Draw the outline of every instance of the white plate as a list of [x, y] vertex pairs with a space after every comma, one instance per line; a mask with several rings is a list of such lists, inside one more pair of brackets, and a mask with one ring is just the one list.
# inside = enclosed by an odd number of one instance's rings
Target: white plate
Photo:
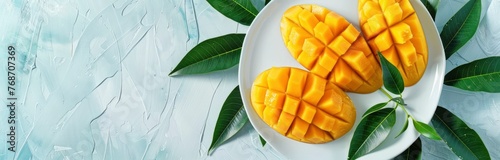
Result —
[[[325, 7], [343, 16], [349, 21], [358, 27], [357, 1], [345, 0], [318, 0], [314, 1], [306, 0], [273, 0], [258, 15], [250, 27], [245, 38], [242, 50], [239, 69], [239, 84], [244, 105], [251, 123], [267, 142], [272, 147], [290, 159], [330, 159], [346, 159], [353, 134], [354, 128], [340, 139], [324, 144], [307, 144], [293, 140], [279, 134], [262, 121], [255, 112], [250, 103], [250, 94], [253, 81], [259, 73], [274, 66], [287, 66], [305, 69], [289, 53], [282, 40], [279, 26], [282, 15], [289, 7], [299, 4], [317, 4]], [[423, 26], [429, 49], [429, 57], [427, 69], [423, 77], [416, 85], [406, 88], [403, 94], [405, 101], [408, 105], [409, 112], [417, 119], [424, 122], [429, 122], [436, 108], [441, 92], [443, 83], [445, 64], [444, 52], [439, 35], [431, 18], [422, 3], [416, 0], [410, 0]], [[399, 154], [411, 145], [419, 135], [414, 129], [413, 124], [410, 123], [407, 131], [396, 139], [390, 138], [384, 142], [372, 152], [362, 157], [362, 159], [389, 159]], [[371, 105], [389, 100], [379, 91], [369, 94], [360, 94], [348, 93], [357, 108], [357, 118], [355, 126], [359, 123], [361, 116]], [[389, 136], [394, 137], [397, 131], [403, 126], [404, 115], [400, 109], [397, 114], [398, 120], [393, 131]]]

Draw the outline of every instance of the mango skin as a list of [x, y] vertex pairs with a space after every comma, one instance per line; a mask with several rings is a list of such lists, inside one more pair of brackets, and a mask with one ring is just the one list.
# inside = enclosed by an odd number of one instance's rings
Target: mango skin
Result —
[[274, 67], [259, 74], [256, 78], [252, 86], [251, 93], [251, 102], [254, 109], [261, 119], [268, 125], [279, 133], [287, 137], [301, 142], [310, 143], [324, 143], [332, 141], [341, 137], [351, 130], [354, 124], [356, 117], [356, 110], [350, 98], [339, 88], [334, 84], [312, 73], [297, 68], [283, 67]]
[[353, 24], [349, 23], [345, 18], [323, 7], [316, 5], [297, 5], [290, 8], [284, 12], [280, 25], [283, 40], [290, 53], [297, 61], [311, 72], [330, 81], [346, 91], [358, 93], [370, 93], [379, 89], [382, 85], [382, 74], [380, 65], [377, 59], [377, 55], [370, 49], [367, 43]]
[[360, 27], [372, 50], [375, 53], [379, 51], [394, 65], [397, 67], [403, 78], [405, 86], [411, 86], [415, 84], [420, 80], [424, 73], [428, 62], [428, 49], [425, 36], [420, 22], [409, 0], [359, 0], [358, 6]]

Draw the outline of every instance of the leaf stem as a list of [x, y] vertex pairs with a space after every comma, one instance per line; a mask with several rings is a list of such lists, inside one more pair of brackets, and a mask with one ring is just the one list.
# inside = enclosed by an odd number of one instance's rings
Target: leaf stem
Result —
[[385, 94], [389, 99], [393, 99], [393, 98], [385, 89], [381, 88], [379, 89], [383, 94], [384, 92], [384, 96]]
[[401, 106], [401, 107], [407, 116], [408, 116], [412, 119], [414, 119], [414, 118], [407, 110], [405, 106], [406, 105], [404, 105], [397, 103], [396, 108], [400, 106]]
[[[396, 102], [396, 108], [400, 107], [401, 105], [401, 107], [407, 116], [408, 116], [413, 119], [414, 119], [412, 115], [410, 114], [409, 113], [406, 109], [404, 104], [400, 104], [399, 102]], [[379, 90], [390, 99], [389, 101], [393, 100], [394, 99], [385, 89], [381, 88]], [[398, 96], [402, 99], [401, 95]]]

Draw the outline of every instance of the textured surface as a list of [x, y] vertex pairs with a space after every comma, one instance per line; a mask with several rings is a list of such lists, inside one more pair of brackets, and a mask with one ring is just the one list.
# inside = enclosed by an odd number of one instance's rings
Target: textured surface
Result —
[[251, 100], [253, 108], [266, 124], [273, 128], [275, 131], [292, 139], [308, 143], [325, 143], [339, 138], [351, 130], [356, 118], [356, 110], [350, 98], [347, 94], [335, 85], [323, 78], [302, 69], [286, 67], [274, 67], [264, 71], [258, 75], [253, 84], [251, 94]]
[[299, 5], [291, 7], [284, 13], [280, 23], [281, 32], [284, 43], [292, 55], [297, 61], [311, 72], [334, 83], [346, 91], [358, 93], [371, 93], [381, 87], [382, 83], [382, 72], [375, 55], [370, 49], [358, 30], [342, 16], [323, 7], [318, 5]]
[[[231, 21], [218, 13], [204, 1], [178, 0], [153, 0], [149, 1], [117, 0], [15, 0], [0, 2], [0, 63], [1, 87], [5, 87], [7, 45], [15, 45], [18, 51], [17, 74], [17, 154], [13, 154], [5, 149], [7, 107], [0, 107], [0, 159], [103, 159], [286, 159], [269, 146], [261, 147], [257, 133], [248, 125], [233, 139], [221, 146], [210, 156], [206, 156], [216, 119], [225, 98], [237, 84], [236, 68], [208, 75], [178, 77], [172, 78], [167, 76], [188, 50], [201, 41], [227, 33], [246, 32], [246, 28]], [[481, 136], [493, 159], [500, 159], [500, 130], [497, 126], [500, 122], [500, 94], [466, 92], [454, 88], [444, 87], [440, 104], [460, 117]], [[500, 55], [500, 0], [483, 0], [483, 17], [475, 37], [455, 55], [448, 60], [447, 71], [461, 64], [487, 56]], [[443, 142], [431, 141], [423, 138], [423, 159], [457, 159]], [[436, 20], [438, 29], [467, 1], [463, 0], [441, 0]], [[5, 102], [5, 89], [0, 91], [2, 106]]]
[[374, 52], [380, 51], [392, 64], [396, 66], [401, 73], [406, 86], [411, 86], [418, 82], [424, 74], [428, 60], [428, 49], [424, 33], [419, 20], [415, 11], [411, 5], [409, 0], [382, 0], [378, 1], [370, 0], [360, 0], [358, 6], [360, 26], [366, 39]]

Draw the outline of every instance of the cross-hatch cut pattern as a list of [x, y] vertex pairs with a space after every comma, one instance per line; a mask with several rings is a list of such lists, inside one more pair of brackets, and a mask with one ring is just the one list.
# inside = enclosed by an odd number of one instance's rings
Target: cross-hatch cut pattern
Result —
[[360, 0], [358, 6], [360, 26], [364, 36], [367, 40], [373, 52], [381, 51], [384, 56], [394, 65], [396, 66], [401, 73], [406, 86], [410, 86], [418, 82], [425, 71], [428, 59], [428, 51], [425, 36], [417, 15], [409, 1], [410, 0]]
[[284, 42], [292, 56], [301, 64], [313, 73], [334, 83], [343, 89], [347, 91], [359, 93], [370, 93], [380, 88], [382, 84], [381, 68], [374, 54], [370, 49], [365, 40], [357, 29], [343, 17], [323, 7], [316, 5], [298, 5], [290, 8], [285, 12], [281, 21], [281, 31]]
[[352, 102], [348, 96], [339, 88], [327, 80], [309, 72], [296, 68], [282, 67], [278, 68], [274, 67], [265, 71], [258, 75], [253, 84], [251, 92], [251, 101], [254, 109], [264, 122], [281, 134], [298, 141], [309, 143], [324, 143], [337, 139], [347, 133], [353, 126], [356, 116], [356, 111]]

